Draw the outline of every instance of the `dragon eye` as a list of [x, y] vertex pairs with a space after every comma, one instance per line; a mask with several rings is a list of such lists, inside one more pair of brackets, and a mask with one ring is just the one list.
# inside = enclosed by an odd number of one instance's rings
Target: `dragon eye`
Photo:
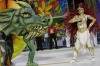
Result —
[[43, 19], [42, 22], [45, 23], [46, 23], [46, 19]]
[[22, 13], [21, 16], [25, 18], [27, 18], [31, 16], [31, 14], [27, 13]]

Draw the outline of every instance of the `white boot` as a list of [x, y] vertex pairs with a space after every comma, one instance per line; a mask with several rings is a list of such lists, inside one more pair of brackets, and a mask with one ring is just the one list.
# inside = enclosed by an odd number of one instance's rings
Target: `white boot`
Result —
[[92, 61], [95, 61], [95, 58], [92, 58]]
[[76, 57], [73, 57], [71, 61], [69, 62], [71, 63], [75, 63], [76, 61]]
[[95, 56], [91, 56], [92, 59], [90, 60], [95, 61]]

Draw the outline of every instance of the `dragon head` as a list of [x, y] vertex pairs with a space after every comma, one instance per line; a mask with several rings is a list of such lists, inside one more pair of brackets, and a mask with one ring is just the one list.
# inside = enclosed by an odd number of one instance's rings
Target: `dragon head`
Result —
[[[25, 35], [28, 37], [26, 38], [33, 38], [44, 34], [44, 32], [45, 34], [49, 25], [50, 27], [51, 21], [52, 23], [52, 18], [49, 19], [45, 16], [35, 15], [34, 11], [33, 10], [30, 5], [24, 2], [19, 1], [16, 3], [22, 7], [18, 9], [16, 9], [10, 8], [5, 10], [1, 12], [0, 13], [0, 31], [5, 33], [6, 35], [10, 34]], [[48, 16], [51, 17], [51, 16], [52, 15]]]

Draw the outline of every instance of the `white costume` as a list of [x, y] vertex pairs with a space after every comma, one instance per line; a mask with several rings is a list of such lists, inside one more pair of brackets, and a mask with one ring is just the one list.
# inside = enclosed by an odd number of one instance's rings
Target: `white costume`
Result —
[[95, 36], [91, 31], [91, 42], [92, 46], [98, 46], [97, 41], [97, 32]]
[[75, 16], [81, 19], [83, 20], [81, 22], [77, 22], [78, 31], [77, 32], [75, 46], [74, 51], [74, 55], [73, 60], [76, 60], [77, 54], [78, 54], [79, 50], [82, 50], [83, 53], [85, 53], [86, 46], [88, 48], [91, 53], [91, 57], [94, 58], [93, 48], [90, 42], [90, 35], [89, 31], [87, 27], [87, 18], [90, 16], [85, 14], [84, 15], [80, 17], [79, 15]]
[[66, 46], [69, 47], [70, 47], [70, 34], [69, 36], [67, 29], [66, 31], [66, 39], [65, 37], [66, 41]]

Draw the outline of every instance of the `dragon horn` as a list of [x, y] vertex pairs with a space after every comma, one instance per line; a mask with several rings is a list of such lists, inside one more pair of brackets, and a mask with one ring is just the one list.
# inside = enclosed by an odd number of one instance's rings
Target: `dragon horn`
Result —
[[44, 12], [40, 10], [41, 13], [39, 14], [41, 17], [45, 16]]
[[53, 21], [53, 19], [50, 13], [49, 16], [49, 20], [50, 18], [49, 26], [51, 26]]
[[26, 7], [31, 8], [31, 7], [28, 3], [20, 1], [15, 2], [20, 5], [22, 7]]

